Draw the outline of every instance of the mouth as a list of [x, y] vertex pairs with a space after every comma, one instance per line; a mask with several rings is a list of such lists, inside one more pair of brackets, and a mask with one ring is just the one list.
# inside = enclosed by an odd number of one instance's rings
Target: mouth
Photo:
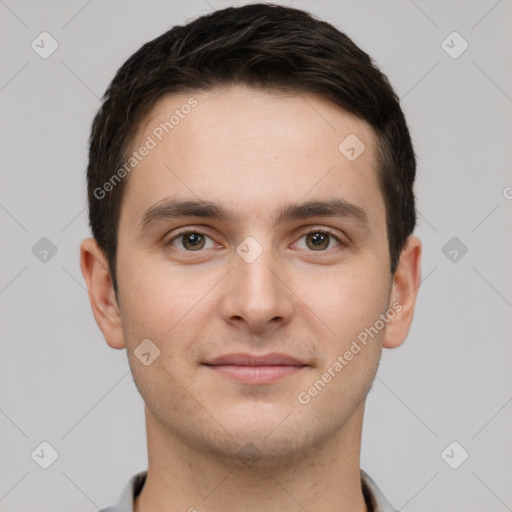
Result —
[[310, 366], [291, 356], [285, 354], [273, 353], [259, 356], [255, 355], [237, 353], [235, 354], [227, 354], [205, 362], [202, 364], [213, 371], [224, 376], [246, 384], [263, 384], [276, 381], [297, 374]]

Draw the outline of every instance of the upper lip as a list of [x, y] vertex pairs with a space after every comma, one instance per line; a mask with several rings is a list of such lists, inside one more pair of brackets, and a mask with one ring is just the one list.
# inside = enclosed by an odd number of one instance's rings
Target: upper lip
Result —
[[258, 366], [288, 365], [291, 366], [306, 366], [306, 364], [299, 360], [289, 355], [280, 353], [270, 353], [263, 355], [254, 355], [243, 353], [230, 353], [205, 361], [204, 364], [213, 366], [218, 365]]

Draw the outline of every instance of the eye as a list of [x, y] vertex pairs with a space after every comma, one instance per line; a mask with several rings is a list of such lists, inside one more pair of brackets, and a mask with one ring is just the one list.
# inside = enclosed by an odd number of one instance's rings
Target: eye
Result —
[[[182, 247], [178, 247], [190, 252], [199, 251], [205, 248], [211, 248], [215, 245], [212, 239], [208, 236], [196, 230], [190, 230], [182, 232], [170, 240], [167, 244], [171, 246], [176, 247], [174, 242], [180, 240], [179, 245]], [[211, 241], [210, 247], [205, 247], [207, 243], [207, 239]]]
[[[213, 248], [216, 244], [209, 236], [197, 230], [190, 229], [181, 232], [173, 237], [166, 245], [179, 248], [189, 252], [199, 252], [203, 249]], [[345, 245], [340, 238], [329, 231], [322, 229], [315, 229], [306, 233], [301, 236], [300, 240], [305, 239], [305, 245], [300, 246], [299, 241], [294, 245], [300, 249], [307, 249], [318, 252], [323, 252], [329, 249]], [[337, 245], [332, 247], [333, 240]]]
[[[332, 240], [336, 241], [338, 246], [344, 246], [343, 242], [336, 236], [332, 233], [328, 231], [319, 229], [315, 229], [303, 235], [300, 239], [305, 238], [306, 249], [310, 249], [314, 251], [324, 251], [330, 247]], [[304, 248], [303, 246], [298, 248]]]

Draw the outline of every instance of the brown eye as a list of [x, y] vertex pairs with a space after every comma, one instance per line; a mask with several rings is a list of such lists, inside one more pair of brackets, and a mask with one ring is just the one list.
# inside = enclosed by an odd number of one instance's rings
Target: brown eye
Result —
[[202, 249], [205, 243], [203, 235], [196, 233], [189, 233], [184, 235], [183, 236], [183, 246], [187, 249], [195, 250]]
[[[205, 247], [207, 240], [211, 238], [208, 236], [196, 231], [187, 231], [189, 232], [184, 232], [178, 235], [169, 241], [168, 245], [184, 249], [190, 252], [196, 252], [201, 250]], [[176, 246], [175, 242], [181, 239], [181, 241]]]
[[319, 233], [314, 233], [306, 235], [306, 239], [309, 247], [315, 250], [320, 249], [324, 249], [328, 247], [329, 243], [329, 235], [325, 233]]
[[[335, 241], [338, 247], [343, 245], [340, 239], [329, 232], [320, 230], [316, 230], [305, 234], [301, 238], [305, 239], [305, 248], [310, 250], [320, 252], [324, 251], [330, 248], [331, 242]], [[299, 246], [299, 248], [304, 248], [304, 247]]]

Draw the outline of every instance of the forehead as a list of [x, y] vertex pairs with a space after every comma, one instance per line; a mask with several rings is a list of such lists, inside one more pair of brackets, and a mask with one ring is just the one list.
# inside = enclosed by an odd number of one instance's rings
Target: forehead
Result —
[[266, 92], [242, 86], [237, 87], [185, 94], [167, 95], [160, 99], [140, 126], [131, 151], [136, 151], [145, 145], [152, 147], [131, 172], [124, 194], [122, 211], [129, 202], [128, 208], [140, 216], [145, 209], [168, 197], [174, 196], [228, 203], [248, 216], [274, 210], [277, 202], [296, 202], [300, 200], [340, 195], [347, 200], [383, 215], [385, 211], [377, 180], [376, 134], [368, 123], [340, 108], [325, 98], [306, 94]]

